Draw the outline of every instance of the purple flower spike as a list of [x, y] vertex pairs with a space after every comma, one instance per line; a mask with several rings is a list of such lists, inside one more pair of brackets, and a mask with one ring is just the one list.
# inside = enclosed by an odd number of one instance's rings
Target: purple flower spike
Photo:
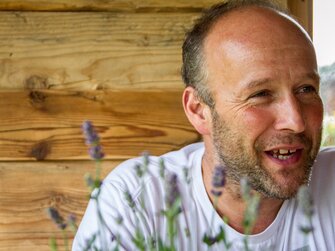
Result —
[[220, 191], [212, 189], [211, 192], [214, 196], [219, 197], [222, 195], [222, 191]]
[[167, 185], [166, 198], [166, 202], [168, 206], [169, 207], [173, 206], [174, 203], [180, 195], [178, 185], [178, 178], [176, 174], [174, 173], [167, 175]]
[[58, 227], [58, 228], [62, 229], [62, 230], [66, 228], [67, 224], [65, 223], [63, 218], [59, 213], [57, 209], [51, 207], [51, 208], [46, 209], [49, 216], [52, 220]]
[[224, 186], [225, 184], [225, 170], [223, 166], [221, 165], [215, 167], [212, 179], [212, 184], [214, 188], [220, 188]]
[[104, 153], [102, 151], [101, 146], [98, 145], [94, 146], [94, 145], [89, 149], [89, 153], [91, 157], [92, 158], [96, 160], [100, 160], [104, 157]]
[[216, 197], [218, 197], [222, 195], [222, 191], [217, 190], [215, 189], [219, 189], [223, 187], [224, 187], [225, 183], [225, 176], [226, 176], [224, 167], [221, 165], [217, 166], [214, 169], [212, 180], [212, 185], [214, 189], [211, 190], [211, 194], [215, 196]]
[[99, 137], [90, 121], [85, 121], [82, 126], [83, 132], [86, 138], [86, 144], [90, 146], [89, 153], [92, 159], [97, 160], [101, 160], [104, 156], [104, 154], [100, 145], [100, 141]]
[[72, 213], [68, 216], [68, 220], [69, 224], [73, 224], [72, 225], [76, 223], [76, 216]]
[[89, 145], [95, 144], [99, 142], [99, 138], [95, 130], [94, 129], [93, 124], [89, 121], [85, 121], [82, 126], [82, 129], [86, 138], [86, 144]]

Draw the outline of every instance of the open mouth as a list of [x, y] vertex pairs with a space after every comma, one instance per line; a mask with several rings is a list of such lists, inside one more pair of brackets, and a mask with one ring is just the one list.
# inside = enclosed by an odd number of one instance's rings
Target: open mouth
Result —
[[302, 149], [273, 149], [275, 150], [267, 151], [266, 150], [266, 154], [275, 159], [282, 160], [288, 160], [293, 158], [297, 158], [301, 155], [302, 151]]

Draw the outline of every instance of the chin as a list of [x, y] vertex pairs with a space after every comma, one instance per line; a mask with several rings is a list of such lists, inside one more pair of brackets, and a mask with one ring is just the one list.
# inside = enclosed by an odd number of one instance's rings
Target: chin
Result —
[[308, 184], [310, 179], [310, 175], [304, 174], [297, 175], [293, 175], [290, 173], [286, 174], [284, 174], [279, 177], [277, 177], [273, 178], [271, 184], [270, 182], [267, 184], [263, 184], [264, 186], [259, 187], [255, 189], [265, 197], [283, 200], [294, 198], [298, 192], [299, 188], [303, 185], [304, 185]]

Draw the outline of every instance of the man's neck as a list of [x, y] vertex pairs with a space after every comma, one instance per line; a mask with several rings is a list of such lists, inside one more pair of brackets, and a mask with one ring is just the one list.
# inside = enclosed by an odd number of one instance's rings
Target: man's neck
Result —
[[[227, 181], [225, 185], [222, 189], [222, 194], [218, 199], [215, 206], [217, 212], [220, 216], [228, 219], [228, 224], [237, 231], [241, 233], [245, 232], [243, 225], [243, 220], [247, 205], [243, 198], [241, 197], [240, 188], [238, 184]], [[261, 196], [260, 203], [258, 211], [258, 215], [253, 228], [251, 234], [255, 234], [263, 232], [275, 219], [283, 203], [283, 200], [268, 198]], [[206, 163], [206, 159], [204, 157], [202, 165], [202, 171], [204, 183], [207, 193], [213, 205], [214, 204], [215, 198], [211, 191], [213, 189], [212, 185], [213, 165], [208, 166], [209, 163]]]
[[[228, 224], [237, 231], [244, 234], [245, 230], [243, 224], [244, 214], [246, 211], [248, 205], [241, 197], [240, 195], [233, 194], [232, 195], [228, 184], [223, 190], [221, 195], [218, 200], [216, 206], [216, 210], [221, 217], [226, 217], [228, 220]], [[280, 209], [283, 202], [282, 200], [273, 199], [265, 198], [261, 197], [258, 213], [254, 226], [253, 226], [251, 234], [255, 234], [263, 232], [275, 219]], [[211, 201], [213, 202], [215, 198], [210, 192], [206, 186], [206, 190]]]

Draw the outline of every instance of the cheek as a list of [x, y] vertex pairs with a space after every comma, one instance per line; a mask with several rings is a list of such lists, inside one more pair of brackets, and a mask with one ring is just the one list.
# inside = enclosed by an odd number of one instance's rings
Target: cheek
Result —
[[323, 115], [323, 107], [321, 103], [320, 105], [312, 107], [306, 111], [309, 111], [306, 113], [307, 115], [305, 119], [307, 124], [308, 124], [314, 128], [316, 129], [320, 129], [322, 127]]
[[250, 107], [245, 110], [241, 116], [241, 120], [242, 122], [240, 128], [241, 130], [245, 131], [245, 134], [248, 135], [253, 136], [251, 137], [256, 138], [265, 131], [272, 127], [273, 122], [273, 118], [271, 113], [265, 109]]

